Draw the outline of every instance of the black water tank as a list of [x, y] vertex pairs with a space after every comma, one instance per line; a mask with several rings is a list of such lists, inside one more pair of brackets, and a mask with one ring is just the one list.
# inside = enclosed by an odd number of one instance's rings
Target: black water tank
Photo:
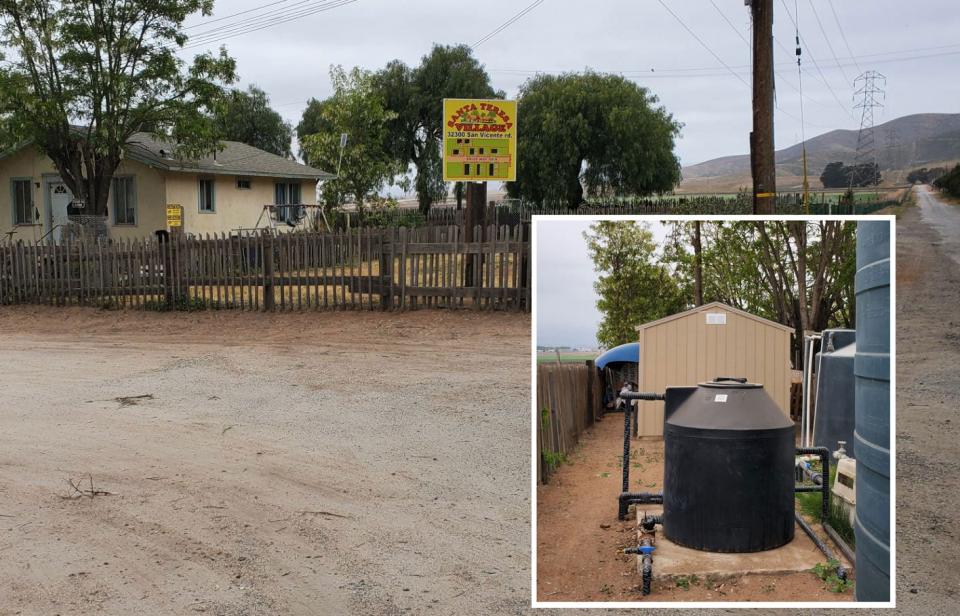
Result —
[[754, 552], [780, 547], [794, 538], [794, 426], [759, 384], [725, 381], [702, 383], [696, 387], [672, 387], [666, 389], [664, 437], [665, 441], [664, 534], [670, 541], [690, 548], [719, 552]]

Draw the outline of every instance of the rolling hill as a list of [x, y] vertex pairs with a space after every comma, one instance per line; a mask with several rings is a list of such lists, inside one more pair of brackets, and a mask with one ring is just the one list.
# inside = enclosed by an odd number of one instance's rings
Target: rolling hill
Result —
[[[908, 115], [879, 125], [874, 128], [880, 169], [884, 171], [884, 185], [901, 182], [909, 170], [924, 166], [939, 166], [960, 161], [960, 114], [931, 114]], [[677, 192], [735, 191], [751, 185], [749, 154], [742, 154], [718, 158], [682, 168], [683, 179]], [[858, 130], [834, 130], [807, 140], [808, 171], [811, 187], [820, 187], [819, 176], [825, 165], [833, 161], [854, 162]], [[778, 186], [781, 190], [799, 188], [802, 184], [802, 146], [797, 144], [776, 152]]]

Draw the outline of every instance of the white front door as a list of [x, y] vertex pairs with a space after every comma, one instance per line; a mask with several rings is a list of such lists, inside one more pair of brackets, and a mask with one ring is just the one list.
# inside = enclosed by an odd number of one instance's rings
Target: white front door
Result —
[[68, 224], [68, 207], [73, 200], [73, 195], [66, 185], [62, 182], [52, 182], [48, 184], [51, 219], [51, 228], [53, 231], [51, 235], [55, 240], [59, 241], [61, 237], [62, 226]]

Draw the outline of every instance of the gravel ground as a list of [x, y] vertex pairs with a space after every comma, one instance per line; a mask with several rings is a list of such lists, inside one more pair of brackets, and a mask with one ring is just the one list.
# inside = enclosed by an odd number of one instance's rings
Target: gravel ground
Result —
[[[408, 314], [249, 315], [226, 313], [170, 314], [114, 313], [84, 309], [0, 309], [0, 371], [4, 375], [0, 467], [0, 614], [427, 614], [522, 613], [529, 604], [529, 378], [529, 318], [516, 315], [426, 311]], [[80, 489], [111, 493], [84, 497], [67, 483], [71, 478]]]
[[[0, 427], [0, 614], [494, 614], [529, 613], [529, 319], [508, 315], [426, 311], [410, 314], [241, 315], [224, 313], [165, 315], [54, 309], [0, 309]], [[960, 511], [958, 390], [960, 357], [960, 276], [954, 267], [950, 228], [930, 226], [921, 216], [922, 203], [898, 220], [898, 609], [875, 612], [925, 615], [956, 614], [960, 581], [957, 533]], [[88, 479], [111, 495], [73, 498], [67, 479]], [[820, 614], [822, 610], [755, 610], [752, 614]], [[152, 394], [123, 403], [119, 397]], [[875, 610], [842, 610], [859, 616]]]

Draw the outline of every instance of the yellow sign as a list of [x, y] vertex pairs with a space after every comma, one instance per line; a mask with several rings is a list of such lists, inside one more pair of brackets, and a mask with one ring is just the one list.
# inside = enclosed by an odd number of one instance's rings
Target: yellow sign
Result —
[[183, 222], [182, 207], [177, 204], [167, 204], [166, 211], [167, 227], [182, 227]]
[[474, 99], [444, 99], [443, 175], [443, 181], [514, 181], [516, 177], [517, 151], [517, 101]]

